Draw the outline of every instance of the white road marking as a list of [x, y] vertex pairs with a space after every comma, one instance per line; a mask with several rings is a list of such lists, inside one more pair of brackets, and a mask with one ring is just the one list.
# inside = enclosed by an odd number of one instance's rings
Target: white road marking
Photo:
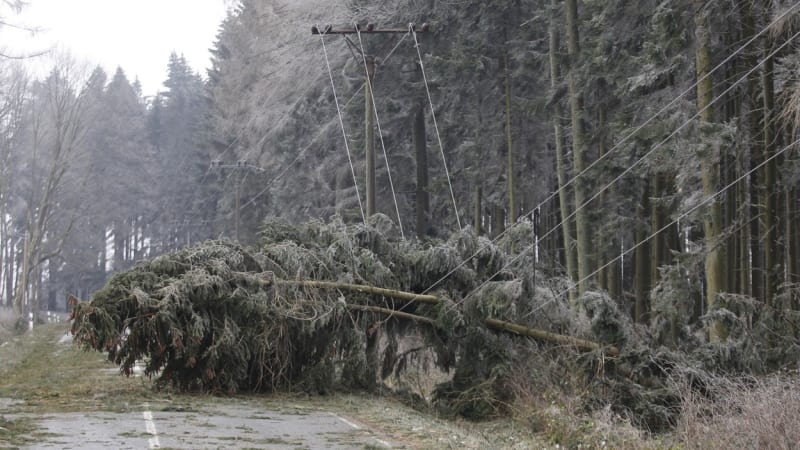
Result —
[[[334, 417], [338, 419], [351, 427], [356, 430], [360, 430], [361, 428], [360, 426], [335, 413], [331, 412], [329, 414]], [[375, 441], [381, 445], [387, 448], [392, 448], [392, 445], [388, 442], [373, 436], [372, 437]]]
[[361, 427], [354, 423], [332, 412], [330, 414], [354, 429], [361, 429]]
[[148, 439], [149, 449], [156, 449], [160, 447], [157, 430], [155, 424], [153, 420], [153, 415], [151, 411], [149, 411], [149, 405], [145, 404], [146, 409], [143, 413], [143, 418], [145, 422], [145, 427], [148, 434], [152, 435], [152, 437]]

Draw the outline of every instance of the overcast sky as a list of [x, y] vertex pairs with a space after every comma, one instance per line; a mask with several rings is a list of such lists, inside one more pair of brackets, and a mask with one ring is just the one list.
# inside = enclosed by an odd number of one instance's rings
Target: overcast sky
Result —
[[10, 23], [40, 28], [36, 34], [11, 30], [7, 27], [0, 32], [0, 40], [8, 53], [43, 50], [56, 46], [68, 50], [79, 59], [102, 65], [111, 76], [120, 65], [132, 82], [138, 75], [145, 95], [151, 95], [162, 88], [170, 53], [174, 51], [185, 56], [191, 66], [205, 77], [205, 70], [209, 65], [209, 49], [212, 45], [231, 0], [27, 0], [28, 5], [20, 14], [3, 18]]

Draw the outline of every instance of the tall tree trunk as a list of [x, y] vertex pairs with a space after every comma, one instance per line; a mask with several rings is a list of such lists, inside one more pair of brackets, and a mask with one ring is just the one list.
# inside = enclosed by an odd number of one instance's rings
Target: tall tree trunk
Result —
[[419, 102], [414, 118], [412, 138], [416, 161], [416, 226], [417, 236], [420, 237], [427, 235], [428, 229], [428, 219], [430, 208], [430, 204], [428, 186], [428, 170], [424, 108], [423, 104]]
[[17, 278], [13, 275], [16, 273], [15, 266], [15, 254], [13, 240], [9, 240], [6, 249], [5, 267], [6, 271], [5, 274], [6, 280], [5, 282], [6, 306], [12, 306], [14, 297], [14, 280]]
[[[777, 210], [776, 204], [777, 190], [777, 173], [776, 162], [773, 158], [767, 162], [763, 168], [763, 177], [761, 185], [761, 197], [760, 202], [764, 209], [762, 214], [764, 227], [763, 240], [764, 268], [764, 297], [767, 305], [773, 305], [777, 293], [778, 279], [779, 245], [776, 230], [778, 225], [776, 220]], [[774, 112], [775, 105], [773, 72], [774, 62], [772, 58], [767, 58], [764, 63], [762, 74], [762, 93], [764, 113], [763, 134], [763, 161], [767, 160], [775, 154], [777, 137], [775, 122], [776, 118]], [[765, 47], [765, 52], [771, 52], [771, 46], [769, 42]]]
[[637, 213], [638, 223], [636, 227], [635, 235], [637, 246], [634, 253], [634, 262], [635, 266], [634, 281], [634, 290], [635, 300], [633, 317], [637, 323], [646, 324], [649, 319], [649, 298], [651, 283], [650, 277], [652, 272], [650, 266], [651, 262], [650, 243], [647, 239], [649, 236], [647, 222], [650, 215], [650, 195], [649, 182], [645, 181], [641, 196], [640, 202], [637, 206]]
[[[710, 202], [704, 223], [706, 253], [705, 262], [706, 288], [706, 300], [710, 309], [716, 303], [717, 295], [725, 291], [723, 273], [723, 253], [720, 247], [722, 234], [722, 207], [716, 195], [719, 185], [719, 166], [716, 155], [703, 155], [701, 163], [704, 198], [712, 198]], [[701, 79], [712, 69], [712, 64], [709, 46], [710, 42], [710, 32], [708, 24], [708, 10], [703, 8], [700, 1], [696, 0], [697, 12], [695, 19], [697, 41], [696, 54], [696, 70], [698, 80], [702, 79], [697, 86], [697, 95], [698, 109], [702, 111], [700, 118], [702, 122], [711, 123], [715, 120], [713, 111], [710, 107], [713, 91], [713, 84], [711, 76]], [[725, 325], [719, 321], [711, 325], [710, 336], [711, 341], [723, 341], [727, 339], [728, 331]], [[712, 152], [717, 150], [708, 148]]]
[[[757, 173], [753, 173], [748, 179], [747, 187], [743, 187], [740, 196], [745, 198], [746, 202], [741, 204], [741, 208], [745, 210], [745, 220], [742, 224], [742, 231], [740, 257], [741, 282], [747, 284], [747, 288], [740, 291], [757, 299], [763, 299], [763, 267], [760, 236], [760, 222], [761, 212], [758, 205], [759, 193], [759, 182]], [[758, 76], [756, 71], [748, 76], [746, 86], [747, 91], [748, 115], [747, 124], [750, 136], [748, 146], [749, 162], [745, 159], [741, 162], [743, 171], [752, 170], [759, 165], [762, 152], [759, 138], [764, 133], [761, 124], [762, 106], [759, 100], [760, 92]], [[743, 40], [748, 40], [755, 35], [755, 17], [752, 0], [739, 0], [738, 5], [740, 11], [742, 26]], [[757, 63], [757, 54], [754, 50], [744, 53], [745, 70], [749, 70], [755, 67]]]
[[[563, 110], [560, 102], [555, 102], [553, 106], [553, 120], [557, 175], [560, 213], [565, 265], [569, 279], [573, 281], [578, 281], [578, 273], [577, 252], [575, 242], [574, 220], [572, 218], [570, 203], [570, 192], [567, 186], [567, 175], [566, 142], [562, 122]], [[551, 14], [549, 32], [549, 58], [551, 81], [551, 89], [556, 90], [561, 78], [561, 62], [559, 56], [559, 34], [557, 28], [556, 12], [558, 7], [559, 0], [551, 0]], [[569, 291], [570, 300], [573, 305], [577, 297], [577, 290], [572, 286]]]
[[800, 216], [798, 213], [798, 201], [800, 201], [800, 191], [795, 186], [789, 190], [787, 197], [786, 234], [788, 238], [786, 255], [787, 273], [787, 282], [794, 283], [800, 283], [800, 226], [797, 225], [800, 220]]
[[588, 154], [583, 123], [583, 110], [577, 70], [580, 48], [578, 26], [577, 0], [566, 0], [565, 5], [568, 46], [568, 51], [570, 67], [568, 87], [571, 116], [574, 172], [577, 177], [575, 184], [575, 213], [578, 275], [579, 280], [578, 293], [580, 295], [587, 291], [590, 283], [589, 276], [593, 271], [592, 260], [590, 253], [592, 249], [591, 242], [588, 206], [583, 204], [589, 199], [589, 184], [587, 175], [578, 176], [588, 165]]
[[474, 231], [476, 236], [480, 236], [482, 232], [482, 224], [483, 220], [482, 209], [482, 189], [480, 185], [477, 185], [475, 189], [474, 201], [473, 218], [473, 225]]
[[492, 211], [492, 239], [496, 238], [505, 231], [505, 210], [501, 204], [494, 204]]
[[[737, 267], [739, 259], [738, 254], [739, 244], [738, 246], [739, 235], [736, 231], [737, 213], [737, 192], [735, 188], [724, 191], [723, 218], [723, 227], [727, 236], [724, 247], [724, 267], [723, 272], [725, 276], [724, 284], [730, 292], [737, 292], [739, 284], [738, 278], [741, 274]], [[728, 151], [721, 156], [721, 185], [726, 186], [737, 179], [736, 153]], [[724, 105], [724, 122], [734, 122], [740, 116], [741, 108], [741, 95], [737, 90], [733, 90], [726, 95]], [[732, 16], [727, 19], [728, 27], [732, 32], [726, 34], [724, 40], [726, 48], [731, 49], [741, 40], [738, 24], [739, 17]], [[724, 67], [725, 73], [725, 80], [721, 87], [727, 89], [731, 87], [737, 77], [739, 61], [737, 57], [726, 63]]]
[[31, 240], [26, 231], [23, 245], [22, 256], [22, 263], [20, 267], [20, 273], [14, 297], [14, 310], [17, 315], [18, 316], [22, 317], [25, 311], [27, 300], [27, 287], [29, 282], [30, 262], [30, 256]]
[[505, 126], [507, 149], [507, 165], [508, 197], [509, 221], [513, 225], [517, 220], [517, 211], [515, 198], [514, 167], [514, 158], [513, 149], [512, 130], [511, 125], [512, 121], [511, 100], [511, 80], [508, 53], [504, 53], [504, 60], [505, 86], [505, 98], [506, 120]]
[[114, 227], [114, 235], [113, 239], [114, 245], [114, 255], [113, 270], [116, 272], [120, 272], [125, 269], [126, 265], [125, 250], [125, 245], [128, 232], [127, 231], [127, 225], [124, 220], [116, 220]]
[[11, 262], [9, 249], [12, 241], [9, 238], [8, 229], [9, 231], [8, 223], [5, 219], [5, 215], [0, 207], [0, 306], [4, 306], [10, 303], [10, 292], [8, 288], [9, 279], [8, 275], [12, 266]]
[[[664, 174], [657, 171], [652, 176], [652, 200], [650, 204], [651, 228], [653, 234], [662, 228], [666, 223], [666, 214], [662, 202], [665, 193]], [[660, 276], [659, 268], [665, 261], [666, 257], [665, 242], [666, 233], [662, 231], [655, 235], [650, 241], [651, 264], [650, 283], [651, 288], [659, 282]]]

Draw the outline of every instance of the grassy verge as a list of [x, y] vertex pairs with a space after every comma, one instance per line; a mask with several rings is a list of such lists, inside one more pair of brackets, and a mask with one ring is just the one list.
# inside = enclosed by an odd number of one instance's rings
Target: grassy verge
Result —
[[114, 366], [105, 361], [102, 354], [94, 352], [84, 352], [70, 342], [58, 343], [69, 329], [64, 323], [40, 326], [31, 333], [15, 337], [0, 350], [0, 397], [24, 401], [11, 408], [26, 413], [93, 410], [117, 410], [132, 402], [147, 401], [152, 395], [151, 382], [140, 378], [128, 378], [117, 375]]
[[[0, 416], [0, 448], [14, 448], [37, 442], [36, 418], [57, 412], [140, 411], [145, 403], [151, 411], [196, 413], [218, 415], [232, 404], [257, 408], [268, 418], [273, 412], [301, 415], [326, 412], [341, 416], [406, 448], [511, 448], [534, 437], [509, 420], [479, 423], [455, 422], [416, 411], [397, 402], [390, 397], [355, 394], [338, 394], [319, 396], [283, 394], [269, 395], [240, 395], [233, 397], [217, 397], [201, 394], [187, 394], [154, 390], [152, 382], [146, 378], [121, 376], [116, 367], [106, 361], [101, 353], [82, 350], [71, 343], [57, 343], [68, 330], [65, 324], [43, 325], [30, 333], [12, 338], [8, 345], [0, 347]], [[516, 448], [545, 448], [538, 442], [534, 444]]]

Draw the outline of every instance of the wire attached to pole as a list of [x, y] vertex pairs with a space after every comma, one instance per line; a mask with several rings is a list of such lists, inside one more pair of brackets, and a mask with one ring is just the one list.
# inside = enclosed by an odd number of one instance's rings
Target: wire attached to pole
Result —
[[364, 64], [366, 79], [366, 85], [369, 90], [373, 108], [373, 112], [376, 122], [377, 128], [387, 170], [390, 188], [392, 195], [397, 216], [399, 228], [403, 239], [405, 238], [399, 207], [393, 181], [386, 148], [378, 115], [376, 102], [372, 83], [366, 58], [367, 58], [360, 30], [357, 24], [354, 24], [356, 32], [358, 37], [362, 59]]
[[[677, 103], [682, 98], [696, 87], [701, 81], [710, 76], [757, 39], [768, 31], [774, 25], [788, 15], [791, 11], [800, 6], [800, 1], [784, 12], [722, 61], [704, 76], [695, 82], [688, 88], [678, 95], [668, 104], [662, 108], [624, 137], [608, 151], [594, 161], [580, 173], [575, 175], [563, 186], [552, 193], [533, 208], [538, 208], [554, 198], [560, 190], [570, 186], [578, 178], [606, 158], [650, 123]], [[491, 245], [487, 244], [482, 246], [458, 265], [429, 286], [422, 294], [428, 293], [475, 257]], [[518, 222], [511, 225], [492, 240], [493, 243], [503, 237], [522, 222]], [[739, 83], [741, 79], [728, 88], [727, 92]], [[562, 220], [554, 229], [563, 224]], [[716, 102], [721, 97], [717, 97], [712, 103]], [[689, 119], [682, 127], [688, 125]], [[788, 40], [794, 40], [795, 35]], [[649, 153], [642, 158], [648, 157]], [[665, 142], [664, 140], [659, 146]]]
[[697, 210], [701, 207], [728, 190], [741, 181], [752, 175], [761, 168], [790, 149], [800, 144], [800, 138], [785, 147], [757, 165], [741, 176], [713, 194], [708, 196], [672, 221], [659, 229], [643, 240], [637, 243], [630, 248], [625, 250], [619, 255], [582, 279], [571, 284], [569, 288], [560, 292], [521, 318], [524, 319], [543, 308], [550, 303], [569, 292], [569, 290], [574, 289], [578, 284], [588, 280], [635, 250]]
[[[628, 167], [610, 182], [597, 191], [587, 200], [576, 208], [568, 217], [557, 224], [540, 237], [542, 239], [548, 236], [566, 222], [575, 216], [578, 211], [586, 207], [614, 184], [622, 179], [636, 167], [697, 118], [705, 111], [710, 108], [759, 68], [768, 60], [780, 51], [800, 35], [800, 30], [773, 51], [716, 97], [707, 105], [698, 111], [691, 117], [684, 122], [665, 138], [656, 144], [644, 155]], [[496, 273], [470, 292], [456, 304], [459, 304], [471, 296], [497, 275], [506, 269], [528, 251], [533, 246], [528, 246], [508, 262]], [[583, 282], [595, 275], [597, 270], [580, 281]]]
[[[298, 153], [298, 155], [274, 178], [259, 192], [248, 202], [241, 207], [243, 209], [254, 203], [259, 198], [267, 192], [272, 185], [286, 174], [302, 157], [313, 145], [316, 140], [323, 132], [319, 132], [311, 141], [311, 143]], [[385, 63], [395, 52], [408, 35], [408, 33], [403, 36], [386, 56], [381, 60]], [[341, 110], [345, 110], [350, 103], [355, 99], [360, 92], [366, 85], [366, 83], [362, 83], [361, 85], [344, 105], [341, 106]]]
[[436, 135], [442, 158], [445, 172], [453, 204], [458, 226], [460, 231], [463, 231], [457, 205], [451, 180], [440, 134], [436, 118], [435, 111], [427, 79], [425, 72], [424, 65], [414, 24], [409, 24], [409, 30], [413, 37], [416, 50], [419, 58], [419, 62], [427, 95], [429, 101], [432, 118]]
[[357, 183], [357, 180], [346, 133], [343, 122], [342, 112], [340, 108], [330, 65], [329, 59], [324, 40], [324, 33], [320, 33], [321, 40], [327, 68], [332, 88], [335, 103], [338, 115], [341, 130], [343, 135], [348, 161], [350, 166], [358, 201], [359, 206], [362, 217], [362, 221], [366, 224], [366, 218]]

